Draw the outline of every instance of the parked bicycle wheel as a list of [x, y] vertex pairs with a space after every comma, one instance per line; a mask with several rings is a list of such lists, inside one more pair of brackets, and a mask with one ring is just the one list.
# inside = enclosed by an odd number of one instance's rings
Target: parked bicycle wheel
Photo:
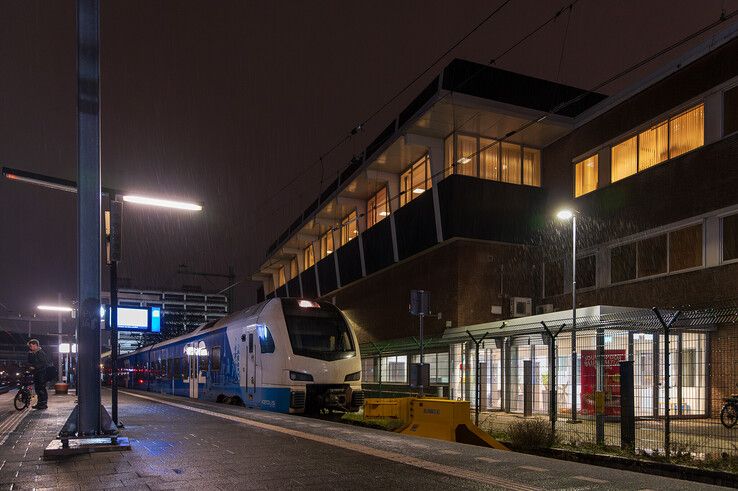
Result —
[[721, 423], [727, 428], [731, 428], [737, 424], [738, 420], [738, 411], [734, 405], [730, 404], [726, 404], [722, 409], [720, 415]]
[[30, 404], [31, 400], [31, 396], [30, 392], [24, 389], [20, 389], [16, 394], [14, 400], [14, 406], [16, 410], [21, 411], [27, 408]]

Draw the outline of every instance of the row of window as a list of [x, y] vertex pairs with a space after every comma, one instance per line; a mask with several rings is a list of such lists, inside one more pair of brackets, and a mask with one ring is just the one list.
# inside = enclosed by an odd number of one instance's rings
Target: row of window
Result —
[[444, 172], [445, 176], [456, 174], [479, 177], [484, 179], [541, 187], [541, 157], [540, 150], [519, 145], [470, 135], [452, 134], [444, 141], [445, 168]]
[[[666, 118], [612, 146], [610, 152], [611, 159], [610, 182], [615, 182], [676, 157], [704, 145], [704, 104], [700, 104], [674, 116]], [[575, 163], [575, 198], [598, 188], [598, 175], [599, 159], [597, 154]]]
[[[390, 383], [405, 384], [409, 383], [409, 368], [407, 355], [399, 355], [376, 358], [366, 358], [362, 359], [362, 382], [367, 383]], [[447, 384], [449, 381], [449, 352], [442, 352], [440, 353], [432, 353], [424, 355], [424, 363], [429, 364], [430, 374], [430, 382], [433, 384]], [[419, 363], [420, 359], [419, 355], [411, 355], [411, 363]]]
[[[704, 263], [704, 232], [702, 222], [667, 232], [613, 247], [609, 250], [610, 272], [610, 285], [643, 278], [702, 267]], [[726, 262], [738, 260], [738, 214], [722, 217], [720, 222], [721, 238], [722, 262]], [[564, 259], [544, 263], [544, 296], [548, 296], [563, 293], [564, 289]], [[596, 286], [596, 255], [589, 255], [577, 258], [576, 270], [577, 289], [591, 288]]]

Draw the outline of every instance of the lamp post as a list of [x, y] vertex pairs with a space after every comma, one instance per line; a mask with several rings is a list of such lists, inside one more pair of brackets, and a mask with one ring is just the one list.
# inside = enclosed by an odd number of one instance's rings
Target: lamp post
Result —
[[577, 362], [576, 339], [576, 211], [565, 209], [557, 213], [557, 218], [564, 221], [571, 220], [572, 226], [572, 318], [571, 341], [571, 359], [572, 373], [571, 378], [572, 382], [571, 391], [572, 400], [571, 405], [571, 417], [570, 422], [577, 423]]

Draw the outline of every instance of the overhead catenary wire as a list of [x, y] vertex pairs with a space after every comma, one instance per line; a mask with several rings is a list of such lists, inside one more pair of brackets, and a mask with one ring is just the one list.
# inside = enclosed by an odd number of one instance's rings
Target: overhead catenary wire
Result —
[[[659, 57], [738, 15], [738, 9], [728, 14], [721, 12], [719, 19], [706, 25], [643, 59], [598, 83], [593, 87], [572, 98], [557, 105], [549, 111], [538, 117], [530, 120], [499, 138], [492, 138], [493, 142], [472, 153], [468, 156], [477, 156], [482, 152], [495, 145], [502, 142], [532, 126], [543, 121], [553, 114], [577, 102], [587, 95], [593, 93], [640, 68]], [[517, 41], [510, 47], [505, 49], [498, 55], [491, 59], [490, 63], [496, 62], [511, 52], [514, 48], [518, 46], [561, 16], [566, 10], [570, 11], [579, 0], [575, 0], [562, 8]], [[430, 175], [426, 182], [446, 172], [446, 166], [441, 170]], [[460, 82], [462, 86], [483, 70], [481, 69]], [[393, 196], [388, 195], [387, 200], [388, 204], [394, 199], [398, 199], [404, 193], [400, 192]], [[452, 95], [454, 91], [449, 91], [436, 101], [439, 102]], [[341, 228], [340, 219], [332, 229]], [[473, 118], [468, 118], [460, 129]]]
[[[438, 63], [502, 10], [506, 6], [513, 0], [506, 0], [498, 6], [458, 40], [441, 55], [436, 58], [417, 75], [394, 94], [347, 133], [338, 140], [315, 160], [311, 162], [308, 166], [298, 173], [289, 181], [264, 201], [263, 205], [268, 203], [308, 172], [316, 165], [321, 162], [354, 136], [362, 131], [368, 122], [372, 120], [426, 74], [435, 67]], [[322, 188], [318, 193], [322, 192]]]
[[[641, 67], [649, 62], [678, 47], [724, 22], [738, 15], [738, 9], [728, 14], [721, 14], [720, 19], [705, 26], [693, 32], [651, 55], [641, 60], [598, 83], [591, 89], [585, 91], [584, 94], [595, 92], [601, 88], [625, 76]], [[501, 142], [505, 141], [515, 134], [526, 129], [532, 125], [543, 121], [546, 117], [575, 103], [581, 99], [582, 94], [559, 104], [550, 111], [542, 116], [528, 121], [516, 129], [509, 132], [504, 136], [498, 139], [492, 138], [493, 142], [466, 156], [471, 157], [477, 156], [486, 150]], [[433, 177], [440, 176], [449, 170], [445, 165], [443, 169], [430, 175], [426, 182], [431, 181]], [[401, 191], [395, 195], [386, 197], [388, 203], [395, 199], [399, 199], [403, 192]], [[553, 18], [559, 17], [560, 13], [568, 8], [568, 6], [554, 14]], [[448, 96], [452, 96], [452, 91], [443, 96], [440, 100]], [[538, 30], [550, 22], [545, 22], [537, 28]], [[531, 36], [525, 35], [526, 38]], [[340, 226], [339, 222], [336, 223]]]

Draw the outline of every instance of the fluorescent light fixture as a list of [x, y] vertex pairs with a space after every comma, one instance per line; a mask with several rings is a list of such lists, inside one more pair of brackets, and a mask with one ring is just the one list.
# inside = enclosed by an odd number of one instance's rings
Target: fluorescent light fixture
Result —
[[39, 305], [36, 307], [40, 310], [44, 311], [65, 312], [72, 312], [73, 308], [68, 306], [58, 305]]
[[70, 353], [71, 347], [70, 343], [60, 343], [59, 346], [59, 353], [66, 354]]
[[74, 186], [67, 185], [60, 183], [24, 176], [8, 172], [4, 176], [9, 179], [32, 184], [39, 185], [44, 187], [63, 191], [68, 192], [77, 193], [77, 188]]
[[558, 219], [564, 220], [568, 220], [572, 218], [573, 217], [573, 213], [571, 210], [565, 209], [560, 211], [556, 215]]
[[99, 309], [99, 314], [101, 319], [104, 319], [106, 314], [106, 310], [104, 305], [101, 305]]
[[139, 196], [131, 195], [125, 195], [122, 199], [127, 202], [145, 205], [162, 207], [193, 211], [202, 211], [202, 206], [194, 203], [182, 202], [162, 199]]
[[424, 190], [426, 189], [418, 188], [414, 188], [413, 191], [414, 194], [421, 194], [426, 191]]
[[462, 157], [457, 160], [458, 165], [459, 164], [465, 164], [471, 162], [472, 159], [468, 157]]

